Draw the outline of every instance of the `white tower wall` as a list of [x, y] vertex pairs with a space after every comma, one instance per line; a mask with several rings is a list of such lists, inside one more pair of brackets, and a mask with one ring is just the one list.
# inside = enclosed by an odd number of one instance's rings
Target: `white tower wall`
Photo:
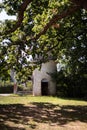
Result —
[[[55, 95], [56, 91], [56, 83], [54, 82], [53, 81], [50, 75], [46, 73], [52, 73], [56, 72], [57, 67], [56, 69], [56, 63], [54, 61], [50, 60], [49, 62], [45, 63], [43, 63], [40, 71], [37, 69], [34, 70], [33, 75], [33, 95], [39, 95], [37, 96], [42, 95], [42, 81], [46, 82], [45, 81], [45, 79], [48, 83], [48, 87], [47, 92], [48, 90], [48, 95]], [[44, 85], [43, 87], [45, 87]]]

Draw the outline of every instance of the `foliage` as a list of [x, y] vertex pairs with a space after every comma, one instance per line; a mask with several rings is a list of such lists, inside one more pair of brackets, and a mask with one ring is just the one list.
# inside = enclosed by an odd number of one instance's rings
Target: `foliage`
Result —
[[[13, 93], [14, 87], [14, 83], [8, 80], [2, 80], [4, 81], [0, 80], [0, 93]], [[32, 91], [32, 81], [27, 81], [25, 82], [19, 82], [17, 83], [18, 89], [17, 90], [18, 92], [21, 91], [25, 90], [30, 91]]]
[[[1, 27], [0, 34], [0, 77], [2, 77], [2, 79], [11, 77], [10, 76], [10, 69], [14, 69], [16, 73], [16, 77], [17, 81], [22, 81], [27, 82], [28, 78], [32, 73], [33, 69], [43, 62], [47, 62], [50, 58], [56, 60], [56, 62], [61, 64], [64, 65], [63, 71], [64, 75], [62, 74], [63, 78], [65, 76], [64, 83], [67, 76], [71, 82], [70, 87], [73, 86], [72, 81], [74, 84], [74, 79], [77, 83], [77, 79], [81, 77], [82, 75], [81, 80], [83, 84], [82, 86], [86, 86], [84, 84], [87, 79], [83, 78], [87, 73], [87, 6], [86, 8], [87, 2], [84, 0], [77, 0], [79, 1], [71, 0], [38, 0], [40, 1], [32, 0], [24, 0], [26, 1], [18, 0], [11, 1], [7, 0], [3, 0], [3, 3], [0, 5], [1, 9], [5, 9], [8, 15], [15, 15], [17, 18], [17, 20], [5, 20], [4, 22], [0, 21], [0, 29]], [[32, 62], [28, 59], [31, 55], [35, 61], [32, 67]], [[80, 85], [80, 80], [79, 83]]]
[[83, 75], [75, 74], [77, 75], [73, 74], [75, 75], [72, 74], [66, 75], [62, 69], [61, 71], [54, 73], [50, 74], [54, 81], [56, 81], [56, 85], [57, 83], [56, 88], [56, 92], [57, 96], [64, 97], [68, 97], [77, 98], [75, 97], [80, 98], [87, 98], [87, 85], [86, 87], [87, 79], [87, 75]]
[[[14, 85], [10, 83], [11, 84], [7, 85], [5, 84], [4, 86], [0, 86], [0, 94], [4, 94], [11, 93], [12, 95], [13, 91]], [[18, 85], [18, 91], [22, 91], [23, 89], [24, 88]]]

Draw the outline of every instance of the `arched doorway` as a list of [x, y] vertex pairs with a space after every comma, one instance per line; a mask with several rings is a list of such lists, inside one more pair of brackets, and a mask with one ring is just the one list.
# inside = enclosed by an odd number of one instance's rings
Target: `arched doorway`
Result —
[[43, 96], [47, 96], [48, 94], [48, 80], [46, 79], [42, 79], [41, 82], [41, 95]]

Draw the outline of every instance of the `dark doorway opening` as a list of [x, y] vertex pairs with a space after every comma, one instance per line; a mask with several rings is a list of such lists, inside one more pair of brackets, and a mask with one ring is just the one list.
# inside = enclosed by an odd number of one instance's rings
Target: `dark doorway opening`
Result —
[[47, 96], [48, 94], [48, 81], [46, 80], [42, 80], [41, 83], [41, 90], [42, 96]]

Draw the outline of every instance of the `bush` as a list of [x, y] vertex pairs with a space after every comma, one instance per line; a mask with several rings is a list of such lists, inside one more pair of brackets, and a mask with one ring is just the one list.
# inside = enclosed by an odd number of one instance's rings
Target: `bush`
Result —
[[13, 93], [13, 86], [11, 85], [9, 86], [0, 87], [0, 93]]
[[[5, 93], [3, 94], [8, 93], [13, 93], [14, 84], [13, 83], [5, 84], [4, 86], [3, 82], [1, 86], [0, 84], [0, 93]], [[23, 89], [24, 88], [18, 85], [18, 91], [22, 91]]]
[[64, 97], [78, 98], [82, 98], [87, 97], [87, 84], [86, 86], [87, 82], [87, 78], [85, 75], [85, 77], [81, 75], [77, 74], [78, 75], [73, 74], [75, 75], [71, 75], [65, 76], [63, 72], [64, 71], [62, 71], [52, 74], [51, 75], [54, 80], [56, 80], [57, 85], [56, 88], [56, 92], [57, 96]]

